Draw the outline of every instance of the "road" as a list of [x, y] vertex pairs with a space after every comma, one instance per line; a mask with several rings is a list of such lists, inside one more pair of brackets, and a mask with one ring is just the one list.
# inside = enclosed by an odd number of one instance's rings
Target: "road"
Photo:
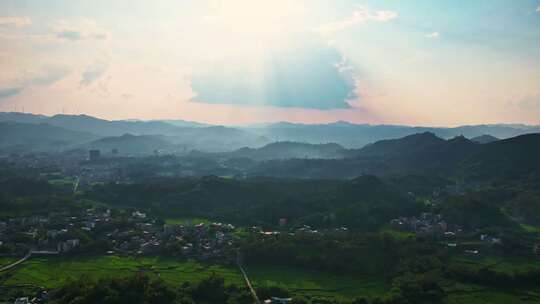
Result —
[[13, 268], [20, 264], [24, 262], [33, 255], [32, 254], [31, 250], [29, 253], [22, 258], [11, 264], [4, 267], [0, 268], [0, 272], [3, 272]]
[[261, 302], [258, 297], [255, 290], [254, 289], [243, 267], [242, 262], [241, 254], [238, 250], [237, 255], [237, 260], [236, 258], [237, 265], [241, 272], [245, 282], [253, 297], [256, 304], [261, 304]]
[[78, 175], [77, 178], [74, 184], [73, 190], [73, 194], [75, 195], [77, 191], [79, 185], [80, 179], [80, 178]]

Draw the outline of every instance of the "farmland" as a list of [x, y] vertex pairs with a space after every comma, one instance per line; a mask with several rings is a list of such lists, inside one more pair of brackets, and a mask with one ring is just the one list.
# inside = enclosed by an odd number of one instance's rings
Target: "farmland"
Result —
[[[244, 282], [237, 268], [233, 265], [213, 265], [192, 261], [187, 261], [169, 258], [146, 257], [95, 256], [97, 257], [60, 257], [32, 258], [13, 270], [3, 275], [2, 285], [11, 286], [30, 284], [51, 288], [57, 288], [69, 281], [84, 277], [96, 279], [128, 276], [138, 272], [143, 272], [153, 277], [159, 277], [171, 286], [178, 286], [184, 282], [196, 282], [213, 274], [223, 277], [226, 283], [243, 286]], [[306, 295], [325, 298], [353, 298], [354, 296], [383, 294], [387, 287], [381, 278], [361, 277], [349, 275], [339, 275], [293, 268], [269, 265], [247, 265], [247, 271], [255, 287], [270, 285], [277, 285], [285, 288], [295, 295]], [[9, 263], [11, 259], [0, 259], [0, 265]]]

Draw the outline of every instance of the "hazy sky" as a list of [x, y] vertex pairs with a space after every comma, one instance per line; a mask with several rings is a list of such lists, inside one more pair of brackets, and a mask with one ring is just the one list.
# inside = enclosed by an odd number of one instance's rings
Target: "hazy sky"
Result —
[[112, 119], [137, 118], [142, 119], [177, 118], [224, 124], [281, 121], [308, 122], [327, 122], [342, 120], [357, 122], [426, 125], [450, 125], [506, 122], [540, 124], [540, 0], [401, 1], [297, 0], [150, 1], [134, 0], [0, 0], [0, 110], [52, 114], [60, 113], [77, 114], [81, 113]]

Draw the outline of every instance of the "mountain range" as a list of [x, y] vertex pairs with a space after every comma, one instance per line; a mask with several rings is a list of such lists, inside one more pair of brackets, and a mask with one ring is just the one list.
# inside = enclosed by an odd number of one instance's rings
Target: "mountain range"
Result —
[[348, 158], [336, 159], [276, 159], [259, 163], [249, 171], [251, 176], [266, 176], [296, 178], [316, 178], [335, 179], [351, 178], [367, 174], [380, 175], [398, 175], [415, 174], [452, 177], [462, 181], [527, 180], [537, 184], [540, 180], [540, 159], [536, 156], [540, 154], [540, 134], [528, 134], [484, 144], [476, 143], [462, 136], [446, 140], [438, 137], [429, 131], [396, 139], [380, 141], [357, 150], [348, 150]]
[[[157, 150], [173, 152], [195, 150], [208, 153], [225, 152], [234, 154], [239, 157], [247, 157], [259, 160], [287, 158], [321, 158], [330, 159], [350, 156], [351, 150], [355, 150], [379, 141], [400, 138], [415, 134], [428, 132], [442, 140], [463, 136], [475, 142], [488, 143], [497, 140], [540, 131], [540, 126], [509, 124], [462, 126], [450, 128], [420, 127], [389, 125], [354, 124], [342, 121], [328, 124], [303, 124], [285, 123], [259, 124], [233, 127], [212, 125], [180, 120], [155, 120], [151, 121], [129, 120], [106, 120], [84, 115], [61, 115], [49, 116], [10, 112], [0, 112], [0, 133], [10, 132], [11, 136], [3, 135], [2, 149], [9, 150], [17, 147], [32, 150], [55, 150], [94, 146], [107, 149], [115, 146], [120, 152], [142, 154]], [[34, 128], [32, 136], [40, 137], [30, 141], [18, 140], [17, 132], [28, 135], [28, 128]], [[148, 148], [135, 149], [137, 142], [145, 141]], [[89, 142], [106, 138], [106, 141]], [[125, 134], [133, 135], [126, 138]]]

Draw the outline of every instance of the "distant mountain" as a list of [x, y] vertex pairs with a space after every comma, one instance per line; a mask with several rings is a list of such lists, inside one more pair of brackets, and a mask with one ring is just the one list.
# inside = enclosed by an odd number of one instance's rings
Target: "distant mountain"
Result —
[[435, 174], [448, 175], [456, 173], [459, 163], [478, 152], [481, 145], [472, 142], [462, 136], [447, 140], [442, 139], [429, 132], [419, 133], [398, 139], [380, 141], [357, 150], [348, 151], [349, 158], [330, 160], [275, 160], [262, 163], [252, 169], [251, 175], [265, 175], [281, 177], [320, 178], [347, 178], [367, 174], [383, 175], [402, 174]]
[[371, 174], [382, 176], [387, 175], [400, 175], [415, 174], [445, 177], [473, 182], [500, 181], [508, 182], [525, 180], [531, 185], [540, 185], [540, 147], [540, 134], [528, 134], [484, 144], [477, 144], [461, 136], [446, 140], [439, 138], [432, 133], [422, 133], [397, 139], [380, 141], [361, 149], [351, 151], [352, 158], [326, 160], [319, 159], [272, 160], [259, 163], [250, 170], [249, 175], [254, 176], [266, 176], [296, 178], [351, 178], [362, 175]]
[[208, 127], [213, 125], [208, 124], [190, 121], [182, 120], [157, 120], [168, 124], [180, 127]]
[[9, 122], [0, 122], [0, 149], [7, 151], [18, 151], [22, 152], [31, 151], [58, 151], [71, 148], [78, 144], [95, 139], [95, 135], [88, 133], [69, 130], [46, 124], [37, 124]]
[[480, 148], [478, 144], [474, 143], [462, 136], [460, 136], [447, 140], [441, 139], [434, 134], [429, 132], [412, 135], [399, 139], [381, 141], [365, 147], [359, 150], [356, 154], [358, 158], [372, 158], [386, 164], [389, 172], [419, 172], [423, 171], [436, 172], [452, 170], [456, 168], [458, 163], [477, 152]]
[[158, 150], [164, 150], [169, 152], [173, 152], [179, 150], [179, 147], [167, 141], [164, 136], [158, 135], [139, 135], [137, 136], [129, 134], [125, 134], [118, 137], [106, 137], [84, 144], [83, 147], [90, 149], [97, 149], [102, 150], [102, 153], [110, 153], [113, 149], [117, 149], [120, 155], [131, 154], [137, 155], [138, 154], [150, 154]]
[[112, 121], [101, 119], [86, 115], [68, 115], [60, 114], [50, 117], [41, 115], [37, 115], [22, 113], [12, 113], [0, 112], [0, 121], [10, 121], [24, 123], [43, 123], [71, 130], [94, 134], [98, 136], [119, 136], [128, 133], [139, 135], [169, 134], [174, 133], [177, 127], [160, 121], [134, 121], [124, 120]]
[[231, 158], [249, 158], [255, 160], [286, 159], [301, 158], [318, 159], [334, 159], [348, 157], [348, 150], [337, 144], [332, 143], [324, 144], [310, 144], [294, 142], [276, 142], [264, 146], [260, 148], [244, 148], [227, 153], [220, 154], [221, 156]]
[[472, 138], [486, 134], [503, 139], [525, 134], [540, 132], [540, 126], [531, 126], [516, 124], [501, 124], [462, 126], [451, 128], [423, 127], [417, 127], [397, 125], [379, 125], [357, 124], [342, 121], [326, 124], [300, 124], [284, 122], [265, 124], [258, 124], [240, 127], [213, 126], [194, 122], [179, 120], [154, 120], [150, 121], [118, 120], [111, 121], [84, 115], [56, 115], [51, 117], [21, 113], [0, 113], [0, 121], [8, 121], [28, 123], [45, 123], [71, 130], [94, 134], [100, 136], [120, 136], [127, 133], [135, 135], [162, 135], [176, 137], [175, 143], [181, 143], [194, 149], [216, 152], [230, 151], [244, 147], [255, 148], [273, 142], [298, 142], [314, 144], [336, 143], [348, 149], [357, 149], [381, 140], [397, 139], [410, 135], [421, 133], [430, 132], [443, 139], [449, 139], [462, 135], [468, 138]]
[[45, 123], [46, 121], [49, 117], [42, 115], [38, 115], [25, 113], [15, 112], [0, 112], [0, 121], [5, 122], [9, 122], [30, 123]]
[[111, 121], [97, 118], [85, 115], [57, 115], [50, 117], [37, 115], [18, 113], [0, 113], [0, 121], [9, 121], [31, 123], [44, 123], [55, 126], [74, 131], [96, 134], [96, 137], [117, 137], [127, 133], [134, 135], [161, 135], [166, 136], [171, 143], [185, 147], [188, 149], [195, 149], [210, 152], [216, 152], [231, 151], [245, 146], [255, 147], [270, 143], [265, 137], [243, 130], [221, 126], [208, 126], [198, 125], [195, 127], [182, 127], [170, 124], [163, 121], [141, 121], [125, 120]]
[[419, 133], [430, 132], [443, 139], [448, 139], [462, 135], [470, 138], [487, 134], [500, 138], [507, 138], [529, 133], [540, 132], [540, 126], [512, 125], [507, 125], [501, 124], [489, 125], [462, 126], [451, 128], [421, 127], [417, 127], [394, 125], [381, 125], [353, 124], [348, 122], [338, 121], [338, 122], [327, 124], [298, 124], [283, 122], [272, 124], [263, 124], [255, 125], [243, 128], [266, 137], [272, 141], [291, 141], [311, 143], [318, 143], [335, 142], [347, 148], [360, 148], [368, 144], [378, 141], [388, 139], [396, 139]]
[[462, 167], [467, 177], [472, 180], [507, 180], [512, 181], [518, 179], [527, 179], [536, 182], [540, 182], [540, 149], [540, 134], [528, 134], [480, 145], [481, 149], [478, 153], [463, 161]]
[[138, 135], [163, 135], [174, 134], [177, 129], [175, 126], [159, 121], [112, 121], [100, 119], [85, 115], [56, 115], [49, 118], [47, 123], [57, 126], [72, 130], [90, 132], [102, 136], [119, 136], [128, 133]]
[[481, 144], [490, 143], [496, 141], [500, 140], [499, 139], [493, 136], [489, 135], [482, 135], [470, 139], [472, 140], [470, 141]]
[[212, 126], [208, 127], [186, 128], [178, 128], [174, 133], [166, 138], [176, 144], [181, 144], [189, 147], [194, 150], [201, 150], [207, 152], [226, 152], [231, 151], [245, 147], [257, 147], [270, 143], [264, 136], [257, 135], [243, 130], [221, 126]]
[[382, 140], [364, 147], [356, 152], [357, 156], [367, 157], [371, 156], [382, 157], [398, 157], [411, 154], [422, 153], [427, 150], [435, 149], [445, 143], [445, 140], [438, 137], [434, 134], [430, 132], [423, 132], [425, 133], [414, 134], [398, 139]]

